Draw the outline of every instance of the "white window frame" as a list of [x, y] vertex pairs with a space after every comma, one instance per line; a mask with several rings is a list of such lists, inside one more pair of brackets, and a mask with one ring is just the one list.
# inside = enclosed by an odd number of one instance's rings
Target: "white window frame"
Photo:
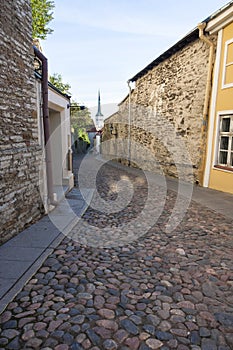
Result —
[[[233, 165], [230, 164], [231, 159], [231, 155], [233, 152], [232, 148], [233, 138], [233, 111], [229, 112], [231, 113], [219, 113], [218, 116], [218, 125], [216, 141], [215, 157], [214, 168], [219, 167], [223, 170], [233, 171]], [[229, 137], [229, 141], [227, 153], [227, 164], [221, 164], [219, 161], [220, 155], [219, 157], [220, 151], [221, 136], [225, 136]], [[230, 124], [230, 131], [228, 132], [221, 131], [222, 120], [225, 118], [229, 118], [231, 119]]]
[[228, 46], [233, 43], [233, 38], [225, 42], [224, 53], [223, 65], [222, 82], [222, 89], [229, 88], [229, 87], [233, 87], [233, 77], [232, 79], [232, 83], [228, 83], [228, 84], [225, 83], [226, 75], [226, 68], [229, 66], [233, 65], [233, 62], [231, 62], [227, 64], [227, 60]]

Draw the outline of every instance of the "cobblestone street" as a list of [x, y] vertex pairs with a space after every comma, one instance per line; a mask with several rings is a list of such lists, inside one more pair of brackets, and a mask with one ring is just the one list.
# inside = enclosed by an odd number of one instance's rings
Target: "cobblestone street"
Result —
[[[221, 215], [195, 202], [191, 203], [183, 220], [173, 232], [168, 233], [164, 229], [176, 201], [176, 192], [167, 191], [165, 206], [157, 222], [143, 235], [123, 245], [114, 244], [105, 248], [80, 242], [75, 235], [65, 238], [43, 264], [39, 270], [9, 305], [1, 316], [0, 334], [0, 349], [80, 350], [82, 349], [99, 350], [138, 350], [160, 349], [165, 350], [229, 350], [233, 349], [233, 254], [232, 221]], [[86, 211], [79, 225], [84, 225], [86, 238], [89, 234], [88, 227], [101, 228], [111, 240], [112, 228], [118, 228], [137, 217], [145, 204], [148, 195], [146, 178], [138, 172], [134, 174], [126, 173], [134, 188], [134, 195], [125, 209], [108, 215], [91, 208]], [[98, 173], [97, 186], [101, 198], [113, 200], [117, 198], [113, 184], [126, 175], [125, 171], [105, 164]], [[154, 207], [160, 202], [160, 191], [154, 193]]]

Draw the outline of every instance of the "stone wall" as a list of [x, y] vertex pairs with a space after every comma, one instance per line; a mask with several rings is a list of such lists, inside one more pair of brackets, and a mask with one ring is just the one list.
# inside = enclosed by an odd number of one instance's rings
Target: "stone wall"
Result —
[[0, 189], [0, 243], [4, 242], [20, 231], [27, 225], [40, 217], [41, 201], [39, 191], [39, 166], [41, 158], [41, 150], [38, 144], [38, 130], [37, 126], [36, 97], [33, 62], [33, 56], [31, 30], [31, 12], [29, 0], [1, 0], [0, 29], [0, 39], [1, 45], [0, 68], [1, 73], [0, 92], [1, 98], [0, 109], [1, 113], [0, 122], [0, 180], [1, 184]]
[[[125, 158], [129, 155], [131, 159], [139, 160], [139, 165], [149, 170], [155, 171], [161, 168], [164, 174], [199, 183], [201, 179], [202, 158], [205, 151], [206, 128], [203, 129], [203, 112], [209, 57], [209, 46], [200, 39], [196, 39], [166, 59], [156, 65], [142, 76], [136, 80], [134, 89], [131, 95], [130, 138], [132, 144], [128, 150], [125, 144]], [[129, 135], [129, 98], [126, 98], [119, 106], [119, 113], [107, 119], [103, 136], [105, 141], [109, 138], [116, 139], [127, 139]], [[109, 125], [113, 123], [114, 127], [114, 135], [110, 135]], [[103, 146], [103, 151], [106, 155], [111, 147]], [[139, 151], [138, 144], [143, 145], [147, 151]], [[212, 41], [216, 41], [216, 37], [212, 37]]]

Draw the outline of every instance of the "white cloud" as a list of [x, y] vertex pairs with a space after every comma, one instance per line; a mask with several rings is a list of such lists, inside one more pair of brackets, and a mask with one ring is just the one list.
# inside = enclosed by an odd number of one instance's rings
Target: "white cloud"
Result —
[[128, 93], [126, 81], [133, 76], [171, 46], [193, 28], [202, 20], [224, 4], [226, 0], [181, 0], [177, 1], [171, 0], [113, 0], [55, 0], [55, 6], [54, 20], [51, 25], [55, 32], [43, 43], [45, 49], [44, 54], [48, 57], [50, 73], [56, 72], [61, 73], [65, 81], [71, 84], [73, 96], [77, 101], [88, 106], [95, 106], [97, 102], [97, 94], [100, 87], [103, 103], [120, 102]]
[[[178, 21], [175, 23], [170, 21], [169, 17], [159, 17], [157, 13], [149, 10], [146, 6], [142, 7], [144, 15], [136, 8], [132, 7], [131, 11], [127, 11], [122, 8], [122, 2], [114, 2], [110, 1], [111, 5], [105, 2], [105, 0], [102, 0], [97, 3], [89, 1], [90, 7], [87, 2], [85, 7], [79, 1], [80, 6], [67, 7], [66, 4], [57, 3], [58, 5], [56, 16], [56, 20], [62, 23], [84, 26], [89, 27], [103, 29], [107, 31], [111, 31], [121, 33], [167, 37], [170, 37], [178, 34], [179, 36], [183, 32], [184, 24], [184, 18], [182, 24]], [[187, 29], [189, 25], [187, 22]]]

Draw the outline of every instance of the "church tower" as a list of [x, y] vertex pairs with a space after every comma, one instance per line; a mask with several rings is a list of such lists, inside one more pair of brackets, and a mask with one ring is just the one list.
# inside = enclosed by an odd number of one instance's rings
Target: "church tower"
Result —
[[104, 124], [104, 116], [101, 111], [101, 106], [100, 93], [100, 89], [98, 92], [98, 108], [95, 118], [95, 124], [97, 131], [101, 130], [103, 128]]

